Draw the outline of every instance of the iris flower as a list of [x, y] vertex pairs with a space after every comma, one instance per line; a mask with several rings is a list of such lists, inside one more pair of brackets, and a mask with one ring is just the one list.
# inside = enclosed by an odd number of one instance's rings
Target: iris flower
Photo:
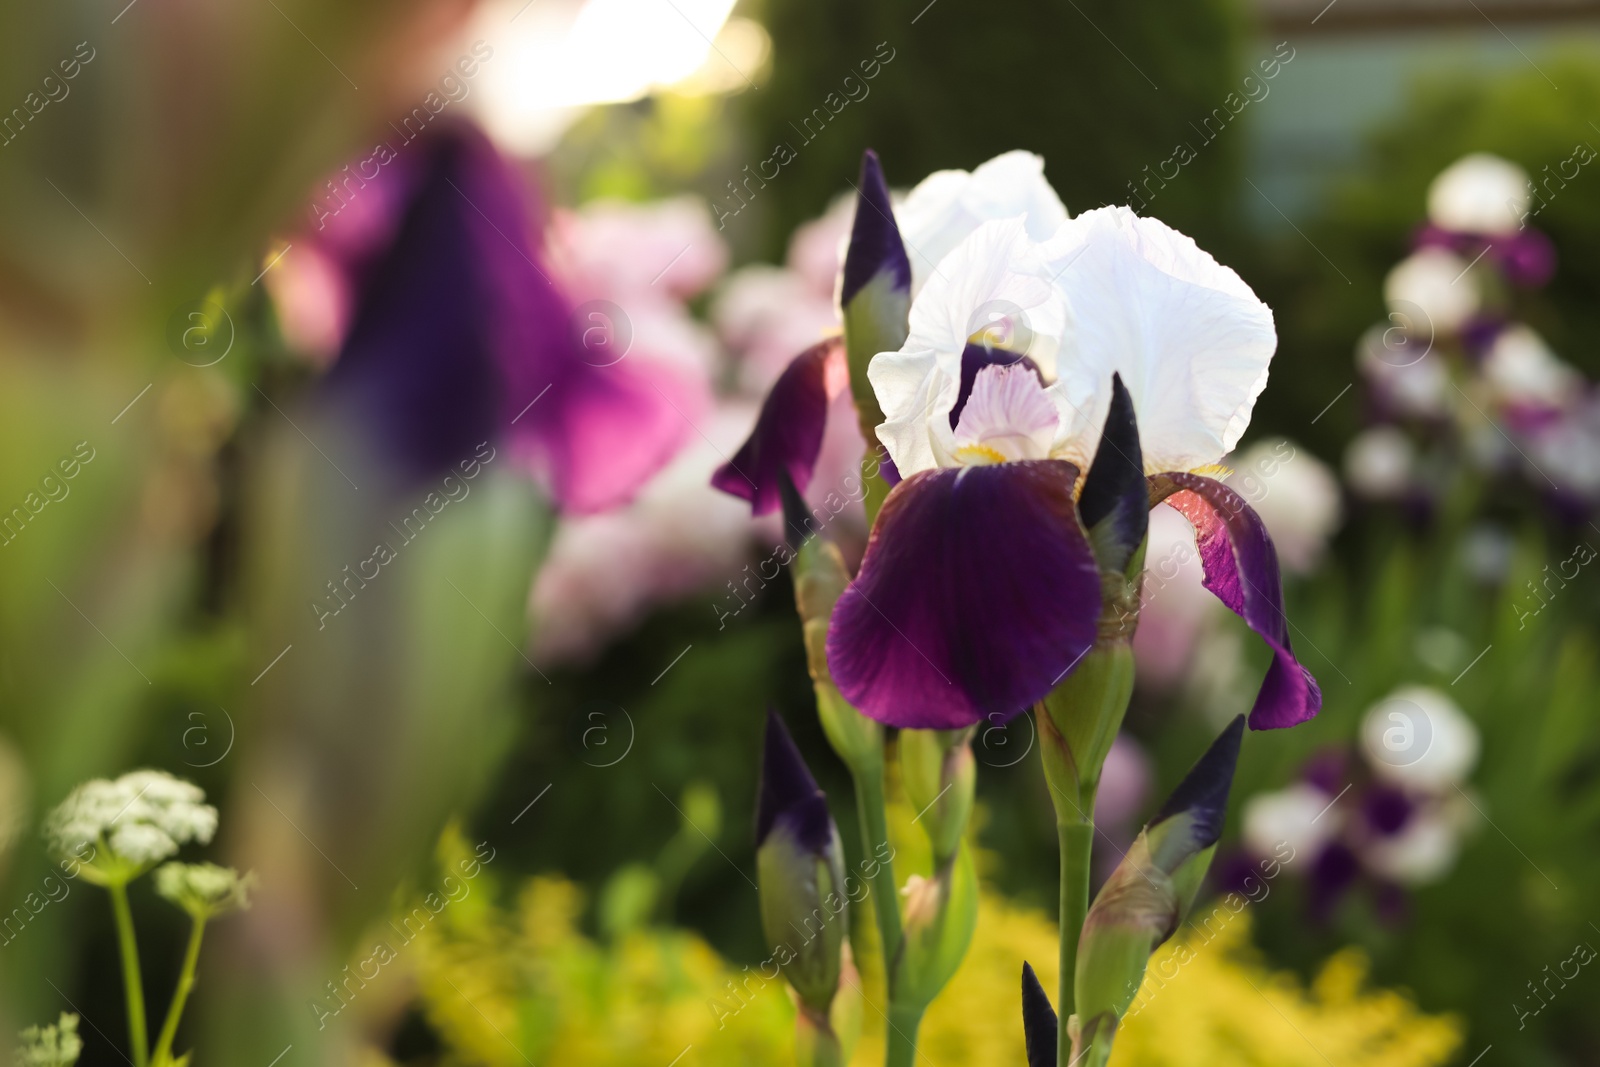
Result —
[[516, 458], [544, 478], [555, 501], [570, 512], [597, 512], [624, 502], [680, 449], [703, 405], [694, 381], [668, 367], [636, 358], [618, 362], [585, 349], [586, 327], [545, 261], [522, 181], [481, 132], [467, 124], [447, 124], [421, 138], [370, 187], [360, 188], [328, 230], [369, 223], [362, 212], [398, 210], [388, 246], [368, 254], [355, 275], [356, 300], [349, 331], [325, 385], [332, 400], [355, 412], [376, 449], [404, 476], [425, 481], [464, 459], [485, 439], [508, 443]]
[[[1005, 720], [1045, 697], [1101, 637], [1117, 637], [1119, 623], [1103, 612], [1102, 575], [1125, 571], [1144, 539], [1149, 507], [1166, 500], [1195, 526], [1207, 587], [1267, 642], [1275, 655], [1249, 720], [1256, 729], [1290, 726], [1316, 714], [1321, 692], [1291, 650], [1276, 553], [1260, 517], [1212, 474], [1244, 434], [1277, 343], [1271, 312], [1236, 274], [1170, 227], [1121, 207], [1098, 209], [1042, 228], [1033, 170], [1012, 176], [1019, 187], [983, 197], [989, 218], [966, 217], [966, 233], [933, 266], [911, 303], [902, 346], [873, 356], [867, 375], [883, 420], [875, 425], [892, 490], [878, 515], [859, 572], [834, 609], [827, 645], [829, 671], [845, 698], [870, 717], [897, 727], [950, 729]], [[843, 386], [842, 351], [820, 346], [799, 357], [771, 393], [750, 441], [731, 462], [757, 488], [787, 472], [802, 489], [820, 437], [820, 400]], [[861, 292], [891, 306], [894, 294], [909, 296], [917, 237], [902, 241], [881, 171], [869, 153], [841, 288], [844, 308]], [[757, 511], [770, 510], [777, 500], [745, 487]]]

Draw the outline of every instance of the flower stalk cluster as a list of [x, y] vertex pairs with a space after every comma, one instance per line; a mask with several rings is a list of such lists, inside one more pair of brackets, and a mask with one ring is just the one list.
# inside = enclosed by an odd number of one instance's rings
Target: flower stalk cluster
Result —
[[[195, 983], [204, 929], [210, 920], [247, 907], [257, 877], [208, 863], [166, 862], [186, 843], [209, 844], [218, 826], [218, 810], [204, 803], [204, 791], [194, 784], [159, 771], [140, 770], [113, 780], [95, 779], [77, 786], [46, 818], [43, 829], [48, 847], [61, 862], [72, 862], [89, 882], [105, 887], [111, 898], [124, 980], [130, 1046], [135, 1067], [176, 1067], [189, 1061], [189, 1053], [177, 1058], [172, 1049], [184, 1008]], [[150, 1045], [138, 948], [128, 893], [128, 885], [153, 869], [156, 893], [190, 915], [191, 931], [174, 994], [154, 1047]], [[75, 1034], [76, 1019], [63, 1016], [53, 1048], [80, 1047]], [[72, 1063], [77, 1051], [58, 1062]], [[48, 1028], [40, 1034], [53, 1035], [57, 1028]]]

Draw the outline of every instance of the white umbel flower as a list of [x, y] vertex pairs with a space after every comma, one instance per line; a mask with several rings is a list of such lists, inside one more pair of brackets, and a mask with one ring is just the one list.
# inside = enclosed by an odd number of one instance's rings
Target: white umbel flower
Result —
[[237, 870], [209, 863], [189, 864], [169, 861], [155, 871], [155, 887], [159, 895], [180, 907], [198, 921], [249, 907], [249, 895], [258, 880], [253, 872], [241, 876]]
[[217, 829], [218, 810], [204, 803], [204, 792], [198, 786], [161, 771], [143, 770], [128, 773], [115, 780], [95, 779], [77, 786], [46, 818], [43, 831], [50, 849], [60, 858], [79, 860], [90, 878], [127, 880], [176, 853], [181, 845], [192, 841], [208, 844]]
[[21, 1044], [15, 1051], [15, 1059], [19, 1067], [70, 1067], [77, 1062], [82, 1050], [82, 1042], [77, 1033], [79, 1018], [77, 1014], [63, 1012], [56, 1024], [40, 1027], [31, 1025], [19, 1033]]

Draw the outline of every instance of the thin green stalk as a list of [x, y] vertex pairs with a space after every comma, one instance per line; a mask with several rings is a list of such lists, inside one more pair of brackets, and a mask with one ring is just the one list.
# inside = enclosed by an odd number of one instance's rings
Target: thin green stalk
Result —
[[1089, 901], [1090, 864], [1094, 827], [1092, 822], [1057, 821], [1060, 859], [1060, 972], [1058, 998], [1058, 1066], [1065, 1067], [1071, 1062], [1072, 1050], [1067, 1028], [1069, 1018], [1075, 1010], [1075, 974], [1077, 953]]
[[[873, 906], [882, 944], [886, 979], [892, 988], [893, 963], [899, 954], [903, 937], [892, 861], [876, 860], [876, 872], [871, 880], [874, 899]], [[879, 769], [853, 774], [864, 858], [870, 861], [876, 859], [879, 849], [888, 839], [883, 773], [880, 764]]]
[[913, 1067], [917, 1054], [917, 1035], [924, 1008], [908, 1005], [896, 1005], [891, 1002], [888, 1019], [886, 1067]]
[[175, 991], [152, 1057], [157, 1067], [161, 1067], [170, 1060], [172, 1044], [188, 997], [194, 985], [202, 938], [206, 919], [197, 917], [194, 922], [183, 963]]
[[892, 860], [879, 859], [879, 850], [888, 840], [883, 770], [881, 764], [853, 773], [864, 858], [877, 863], [872, 879], [873, 909], [879, 929], [888, 999], [890, 1028], [887, 1037], [886, 1067], [907, 1067], [914, 1062], [916, 1052], [915, 1037], [923, 1010], [898, 1003], [896, 971], [903, 944], [903, 934]]
[[136, 939], [125, 883], [113, 881], [106, 885], [112, 899], [117, 928], [127, 1008], [129, 1033], [135, 1067], [146, 1067], [148, 1060], [147, 1025]]

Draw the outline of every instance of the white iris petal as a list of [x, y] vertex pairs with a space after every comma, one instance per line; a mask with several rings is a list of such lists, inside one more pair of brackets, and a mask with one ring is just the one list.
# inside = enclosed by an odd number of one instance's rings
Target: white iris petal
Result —
[[912, 303], [907, 341], [898, 352], [877, 354], [867, 372], [886, 418], [877, 431], [902, 476], [939, 466], [956, 466], [956, 442], [949, 417], [958, 399], [963, 351], [973, 335], [994, 328], [996, 314], [1025, 327], [1030, 341], [1024, 351], [1048, 376], [1066, 324], [1064, 302], [1050, 282], [1036, 244], [1029, 238], [1023, 218], [984, 223], [946, 257], [941, 269]]
[[1141, 218], [1124, 206], [1093, 210], [1065, 223], [1043, 249], [1053, 277], [1066, 302], [1073, 327], [1072, 345], [1058, 357], [1058, 380], [1073, 418], [1058, 442], [1056, 453], [1086, 468], [1094, 454], [1109, 406], [1111, 375], [1119, 373], [1132, 398], [1139, 423], [1146, 472], [1192, 470], [1214, 463], [1235, 446], [1247, 427], [1256, 398], [1265, 387], [1276, 340], [1271, 311], [1232, 270], [1219, 264], [1187, 237], [1155, 219]]
[[963, 408], [954, 432], [957, 459], [966, 464], [976, 464], [1047, 458], [1060, 418], [1032, 368], [1018, 364], [987, 367], [977, 374], [971, 394]]
[[1043, 174], [1043, 158], [1021, 150], [1008, 152], [986, 162], [970, 173], [954, 169], [935, 172], [918, 184], [894, 210], [912, 268], [914, 296], [939, 271], [942, 260], [985, 222], [1023, 216], [1029, 236], [1037, 242], [1049, 237], [1068, 217], [1067, 211]]

